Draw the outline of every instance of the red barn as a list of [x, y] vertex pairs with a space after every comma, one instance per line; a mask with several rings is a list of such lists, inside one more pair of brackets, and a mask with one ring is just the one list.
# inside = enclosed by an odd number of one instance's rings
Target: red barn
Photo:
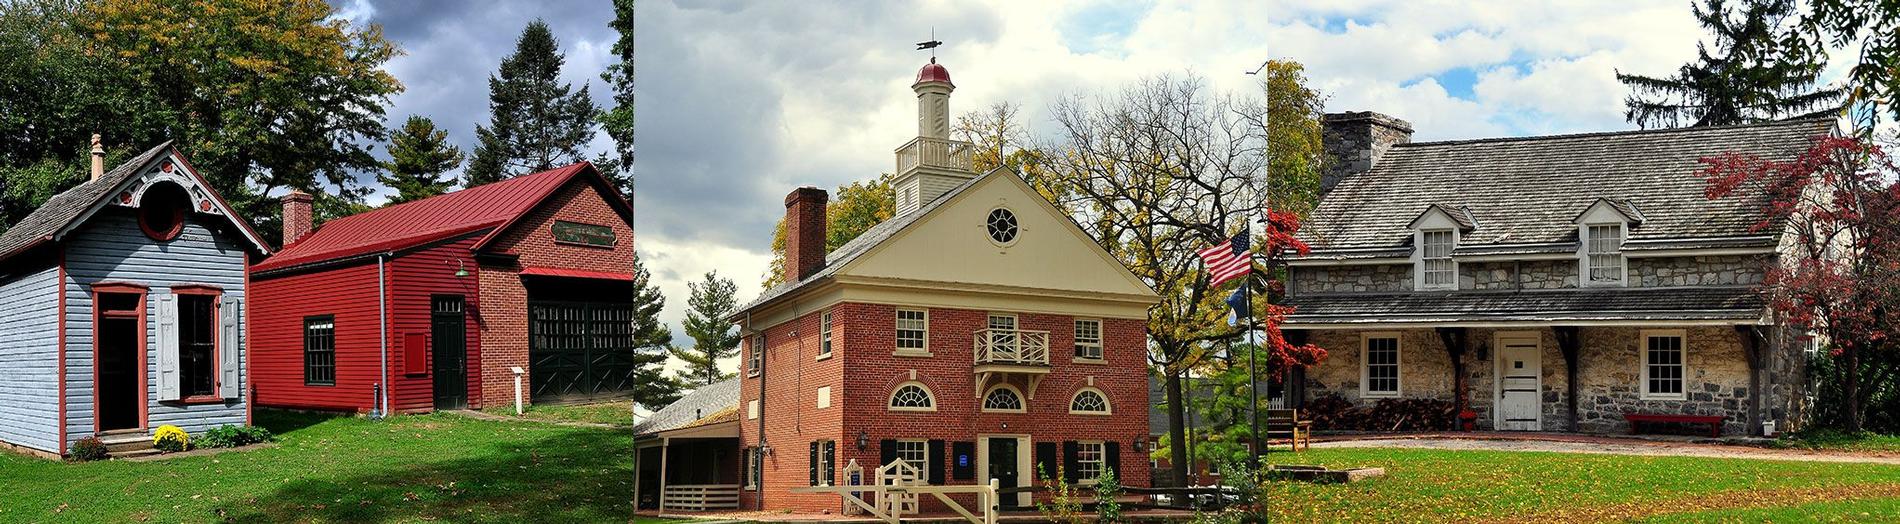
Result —
[[633, 346], [630, 328], [634, 255], [631, 205], [587, 162], [332, 220], [311, 231], [311, 196], [294, 192], [283, 198], [285, 248], [253, 268], [252, 350], [259, 404], [287, 408], [411, 413], [509, 404], [515, 400], [516, 368], [522, 370], [523, 402], [552, 402], [620, 396], [630, 385]]

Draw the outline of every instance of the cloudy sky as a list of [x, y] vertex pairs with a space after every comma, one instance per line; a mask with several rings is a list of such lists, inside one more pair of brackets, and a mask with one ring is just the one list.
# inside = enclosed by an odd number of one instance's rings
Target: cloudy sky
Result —
[[[788, 191], [803, 184], [831, 188], [890, 170], [892, 150], [914, 136], [914, 97], [907, 87], [929, 56], [910, 45], [934, 35], [947, 43], [938, 54], [958, 85], [951, 107], [957, 113], [1005, 100], [1021, 105], [1034, 133], [1048, 135], [1048, 104], [1064, 96], [1105, 92], [1149, 75], [1195, 73], [1221, 92], [1258, 93], [1252, 71], [1270, 57], [1304, 62], [1313, 85], [1329, 95], [1328, 111], [1375, 110], [1412, 121], [1420, 140], [1628, 129], [1621, 116], [1624, 89], [1613, 79], [1615, 70], [1663, 75], [1693, 56], [1701, 32], [1689, 13], [1689, 0], [1606, 2], [1485, 2], [1481, 8], [1454, 2], [1225, 0], [913, 1], [849, 0], [832, 1], [640, 0], [636, 22], [638, 99], [637, 246], [669, 300], [665, 318], [678, 329], [689, 281], [712, 269], [737, 281], [742, 301], [756, 294], [767, 261], [771, 229]], [[597, 75], [609, 58], [611, 12], [607, 2], [390, 2], [339, 0], [344, 17], [379, 25], [408, 52], [389, 66], [407, 87], [390, 113], [393, 122], [415, 113], [437, 119], [464, 148], [473, 143], [473, 126], [486, 121], [486, 81], [527, 20], [542, 18], [553, 28], [567, 57], [566, 78], [591, 85], [603, 106], [611, 102]]]

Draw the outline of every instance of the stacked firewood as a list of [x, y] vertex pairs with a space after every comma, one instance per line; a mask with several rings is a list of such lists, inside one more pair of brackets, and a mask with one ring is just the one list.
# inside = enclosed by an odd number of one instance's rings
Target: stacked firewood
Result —
[[1358, 405], [1338, 396], [1326, 396], [1306, 401], [1301, 417], [1312, 421], [1314, 430], [1389, 431], [1441, 431], [1453, 429], [1457, 411], [1455, 404], [1447, 400], [1404, 398], [1400, 399], [1381, 399], [1369, 405]]

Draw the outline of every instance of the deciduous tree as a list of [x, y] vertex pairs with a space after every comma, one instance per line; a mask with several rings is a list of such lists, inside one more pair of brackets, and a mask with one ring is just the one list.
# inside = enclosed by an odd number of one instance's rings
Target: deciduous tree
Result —
[[528, 24], [517, 41], [515, 52], [503, 60], [497, 73], [489, 78], [491, 120], [489, 125], [477, 127], [477, 145], [465, 174], [467, 186], [472, 187], [585, 160], [583, 149], [594, 136], [593, 126], [599, 111], [589, 96], [587, 85], [573, 91], [571, 84], [561, 82], [559, 76], [566, 59], [546, 23], [537, 19]]
[[464, 158], [463, 152], [448, 141], [446, 131], [436, 127], [431, 119], [413, 114], [391, 138], [389, 148], [390, 160], [384, 163], [385, 173], [378, 174], [378, 180], [386, 186], [398, 192], [389, 199], [389, 204], [397, 204], [443, 194], [456, 182], [445, 174], [461, 165]]
[[[895, 201], [894, 176], [887, 173], [872, 181], [859, 181], [839, 186], [833, 199], [827, 204], [826, 252], [834, 250], [856, 238], [873, 227], [894, 216], [896, 207]], [[786, 240], [786, 230], [782, 216], [775, 228], [772, 244], [772, 259], [763, 278], [763, 286], [768, 289], [783, 283]]]
[[736, 325], [726, 320], [726, 316], [736, 307], [736, 286], [731, 280], [718, 276], [716, 272], [707, 272], [701, 282], [690, 282], [689, 307], [683, 325], [686, 334], [695, 341], [692, 348], [670, 347], [672, 354], [687, 364], [687, 369], [681, 371], [676, 379], [688, 385], [697, 386], [712, 384], [730, 376], [720, 370], [718, 361], [733, 356], [741, 338]]
[[1323, 148], [1321, 118], [1324, 112], [1325, 96], [1319, 91], [1308, 86], [1303, 65], [1292, 60], [1270, 60], [1265, 67], [1260, 86], [1265, 97], [1267, 109], [1264, 121], [1256, 124], [1266, 127], [1268, 163], [1265, 184], [1269, 206], [1303, 216], [1317, 205], [1320, 176], [1328, 159]]

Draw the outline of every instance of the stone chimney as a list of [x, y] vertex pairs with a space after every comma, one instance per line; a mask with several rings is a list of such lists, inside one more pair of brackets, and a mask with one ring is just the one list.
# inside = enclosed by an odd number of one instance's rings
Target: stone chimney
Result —
[[105, 155], [105, 151], [102, 144], [102, 136], [96, 133], [91, 135], [91, 150], [90, 179], [95, 181], [103, 177], [105, 170], [104, 165]]
[[829, 194], [825, 191], [814, 187], [801, 187], [791, 192], [785, 199], [786, 215], [784, 280], [788, 283], [798, 282], [825, 268], [827, 226], [826, 209]]
[[1322, 197], [1334, 187], [1350, 176], [1370, 171], [1391, 147], [1410, 142], [1413, 129], [1409, 122], [1376, 112], [1364, 112], [1326, 113], [1322, 118], [1322, 146], [1331, 159], [1321, 178], [1320, 193]]
[[281, 198], [283, 213], [282, 228], [283, 234], [282, 245], [287, 247], [310, 233], [313, 228], [313, 196], [298, 190], [293, 190]]

